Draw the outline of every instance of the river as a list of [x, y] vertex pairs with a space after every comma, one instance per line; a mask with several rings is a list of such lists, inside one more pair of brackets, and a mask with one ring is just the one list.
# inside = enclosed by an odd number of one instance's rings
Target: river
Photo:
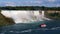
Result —
[[[6, 17], [12, 17], [16, 21], [16, 24], [13, 25], [9, 25], [9, 26], [3, 26], [3, 27], [0, 27], [0, 34], [60, 34], [60, 20], [50, 20], [50, 19], [44, 17], [44, 12], [43, 11], [41, 15], [39, 14], [39, 11], [37, 12], [36, 11], [34, 12], [35, 14], [34, 14], [38, 18], [34, 20], [32, 19], [32, 17], [31, 17], [33, 15], [32, 13], [30, 13], [30, 11], [28, 12], [28, 11], [24, 11], [23, 12], [21, 11], [19, 12], [19, 11], [16, 12], [16, 11], [14, 12], [14, 11], [12, 11], [11, 12], [9, 11], [9, 12], [8, 11], [5, 12], [5, 11], [3, 11], [3, 15], [6, 15]], [[28, 19], [28, 22], [26, 22], [24, 21], [25, 23], [23, 23], [23, 20], [21, 18], [25, 18], [25, 20], [27, 21], [26, 19], [28, 18], [30, 18]], [[41, 24], [46, 24], [46, 27], [40, 27]], [[6, 12], [8, 12], [7, 14]], [[11, 16], [11, 14], [13, 15]], [[33, 20], [32, 22], [31, 20]], [[21, 23], [20, 21], [22, 21]], [[17, 15], [17, 14], [19, 14]], [[37, 20], [35, 21], [35, 20]], [[32, 15], [31, 14], [32, 14]], [[17, 19], [16, 19], [17, 18]], [[43, 19], [44, 18], [44, 19]], [[30, 21], [30, 22], [29, 22]], [[18, 23], [17, 23], [18, 22]]]
[[[40, 21], [31, 23], [21, 23], [12, 25], [1, 27], [0, 28], [0, 34], [60, 34], [60, 20], [53, 20], [49, 21], [48, 20], [44, 21]], [[43, 23], [44, 23], [48, 26], [44, 28], [40, 28], [39, 25]]]

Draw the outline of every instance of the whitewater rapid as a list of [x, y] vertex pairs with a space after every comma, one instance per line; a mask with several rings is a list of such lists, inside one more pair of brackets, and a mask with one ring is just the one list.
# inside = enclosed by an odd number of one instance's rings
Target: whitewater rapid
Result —
[[19, 10], [9, 10], [11, 11], [7, 10], [2, 10], [1, 13], [8, 18], [12, 18], [15, 22], [16, 23], [27, 23], [37, 21], [44, 21], [44, 19], [49, 20], [51, 19], [49, 19], [44, 17], [44, 11], [42, 12], [43, 14], [39, 13], [39, 11], [31, 11]]

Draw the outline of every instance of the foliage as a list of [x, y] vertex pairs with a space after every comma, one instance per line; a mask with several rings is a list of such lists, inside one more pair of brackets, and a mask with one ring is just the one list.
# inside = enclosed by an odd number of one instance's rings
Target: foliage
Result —
[[1, 10], [60, 10], [60, 7], [50, 7], [38, 6], [17, 6], [15, 7], [7, 6], [5, 7], [0, 7]]

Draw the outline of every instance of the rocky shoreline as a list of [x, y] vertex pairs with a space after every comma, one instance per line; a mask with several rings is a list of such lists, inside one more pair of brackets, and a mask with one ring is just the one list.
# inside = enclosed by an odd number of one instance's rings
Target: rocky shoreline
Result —
[[7, 18], [1, 14], [1, 10], [0, 13], [0, 26], [5, 26], [14, 24], [14, 22], [11, 18]]

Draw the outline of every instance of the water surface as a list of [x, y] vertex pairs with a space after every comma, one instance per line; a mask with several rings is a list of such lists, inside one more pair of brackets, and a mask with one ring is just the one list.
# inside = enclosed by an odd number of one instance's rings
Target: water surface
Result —
[[[0, 27], [0, 34], [60, 34], [60, 20], [52, 20], [50, 21], [40, 21], [32, 23], [21, 23], [8, 26]], [[48, 26], [45, 28], [40, 28], [39, 25], [43, 23], [44, 23]]]

